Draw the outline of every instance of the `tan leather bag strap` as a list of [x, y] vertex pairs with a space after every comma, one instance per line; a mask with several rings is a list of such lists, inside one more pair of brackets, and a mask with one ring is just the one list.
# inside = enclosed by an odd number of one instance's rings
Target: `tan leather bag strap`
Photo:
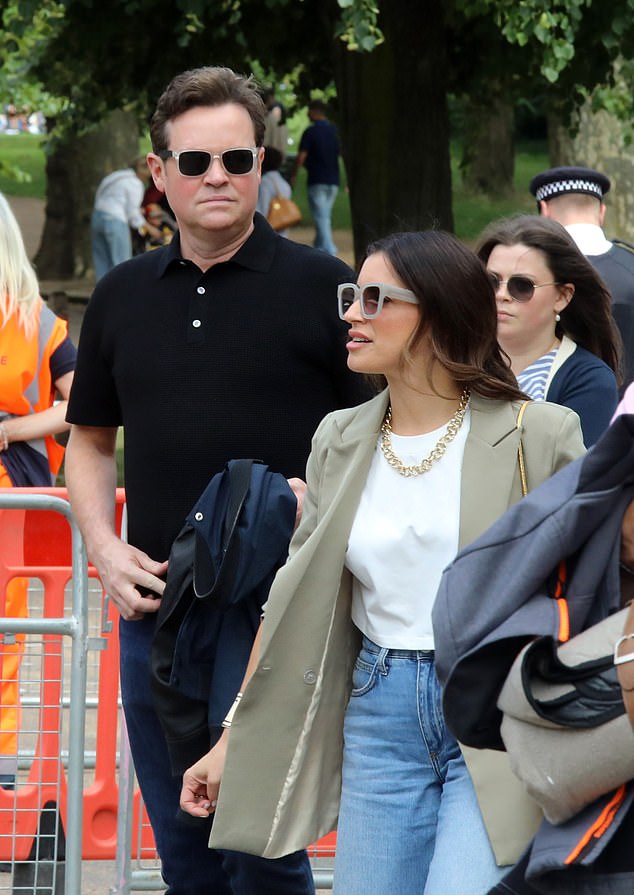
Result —
[[[520, 439], [518, 447], [518, 459], [522, 496], [526, 496], [528, 492], [528, 487], [522, 438], [520, 434]], [[516, 422], [517, 429], [521, 430], [522, 426], [522, 421], [527, 405], [532, 402], [527, 400], [522, 403], [519, 410]]]
[[614, 661], [617, 671], [618, 680], [622, 690], [624, 704], [631, 724], [634, 730], [634, 602], [631, 601], [624, 625], [623, 634], [616, 643], [614, 653]]

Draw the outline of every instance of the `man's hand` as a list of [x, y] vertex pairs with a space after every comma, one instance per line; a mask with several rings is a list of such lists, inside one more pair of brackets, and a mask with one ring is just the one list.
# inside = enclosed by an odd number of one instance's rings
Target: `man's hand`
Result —
[[[101, 579], [104, 589], [116, 606], [122, 617], [128, 621], [141, 619], [146, 614], [158, 611], [165, 586], [164, 577], [167, 570], [167, 562], [160, 563], [150, 558], [147, 554], [115, 537], [92, 559]], [[147, 592], [151, 592], [157, 596], [146, 596]]]
[[147, 232], [153, 239], [158, 240], [163, 240], [163, 234], [162, 230], [149, 222], [146, 222], [145, 227]]
[[304, 496], [307, 488], [306, 483], [302, 480], [298, 478], [292, 478], [287, 480], [289, 485], [295, 496], [297, 501], [295, 528], [296, 530], [300, 522], [303, 508]]
[[201, 759], [184, 773], [180, 801], [180, 806], [182, 810], [196, 817], [207, 817], [215, 811], [221, 781], [225, 763], [228, 735], [228, 731], [224, 731], [218, 743]]

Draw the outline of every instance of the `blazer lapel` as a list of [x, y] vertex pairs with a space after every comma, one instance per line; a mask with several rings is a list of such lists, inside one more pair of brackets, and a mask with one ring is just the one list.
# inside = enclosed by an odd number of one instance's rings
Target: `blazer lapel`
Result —
[[384, 391], [362, 407], [352, 421], [339, 431], [340, 439], [332, 442], [325, 459], [320, 486], [319, 519], [334, 513], [334, 519], [340, 531], [346, 538], [350, 531], [367, 477], [376, 446], [378, 436], [388, 403], [388, 394]]
[[461, 498], [461, 512], [459, 542], [460, 548], [470, 543], [503, 514], [511, 504], [521, 496], [521, 490], [514, 495], [514, 482], [519, 481], [518, 462], [518, 452], [520, 433], [516, 426], [516, 405], [505, 402], [485, 400], [474, 394], [471, 400], [471, 425], [465, 448], [462, 473]]

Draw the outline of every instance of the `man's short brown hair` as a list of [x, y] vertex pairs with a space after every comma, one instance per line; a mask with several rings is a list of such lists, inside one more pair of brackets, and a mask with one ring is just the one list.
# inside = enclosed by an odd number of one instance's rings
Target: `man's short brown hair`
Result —
[[227, 67], [207, 66], [183, 72], [173, 78], [159, 99], [151, 121], [150, 132], [152, 146], [155, 153], [168, 148], [166, 126], [168, 122], [194, 107], [217, 106], [232, 103], [243, 106], [250, 116], [253, 123], [256, 147], [262, 146], [264, 138], [265, 124], [265, 106], [259, 94], [259, 86], [252, 76], [248, 77], [237, 74]]

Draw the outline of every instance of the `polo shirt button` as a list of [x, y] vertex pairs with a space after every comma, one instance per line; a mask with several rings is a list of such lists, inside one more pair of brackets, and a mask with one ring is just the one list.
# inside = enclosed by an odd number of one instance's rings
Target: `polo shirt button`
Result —
[[206, 290], [205, 289], [203, 286], [199, 286], [198, 288], [197, 286], [197, 293], [201, 295], [205, 294]]
[[195, 517], [194, 517], [196, 521], [202, 521], [204, 517], [202, 512], [199, 511], [195, 513]]
[[195, 328], [199, 328], [201, 325], [201, 320], [199, 319], [194, 319], [192, 322], [193, 327]]
[[307, 670], [304, 674], [304, 682], [311, 685], [316, 682], [316, 673], [312, 670]]

